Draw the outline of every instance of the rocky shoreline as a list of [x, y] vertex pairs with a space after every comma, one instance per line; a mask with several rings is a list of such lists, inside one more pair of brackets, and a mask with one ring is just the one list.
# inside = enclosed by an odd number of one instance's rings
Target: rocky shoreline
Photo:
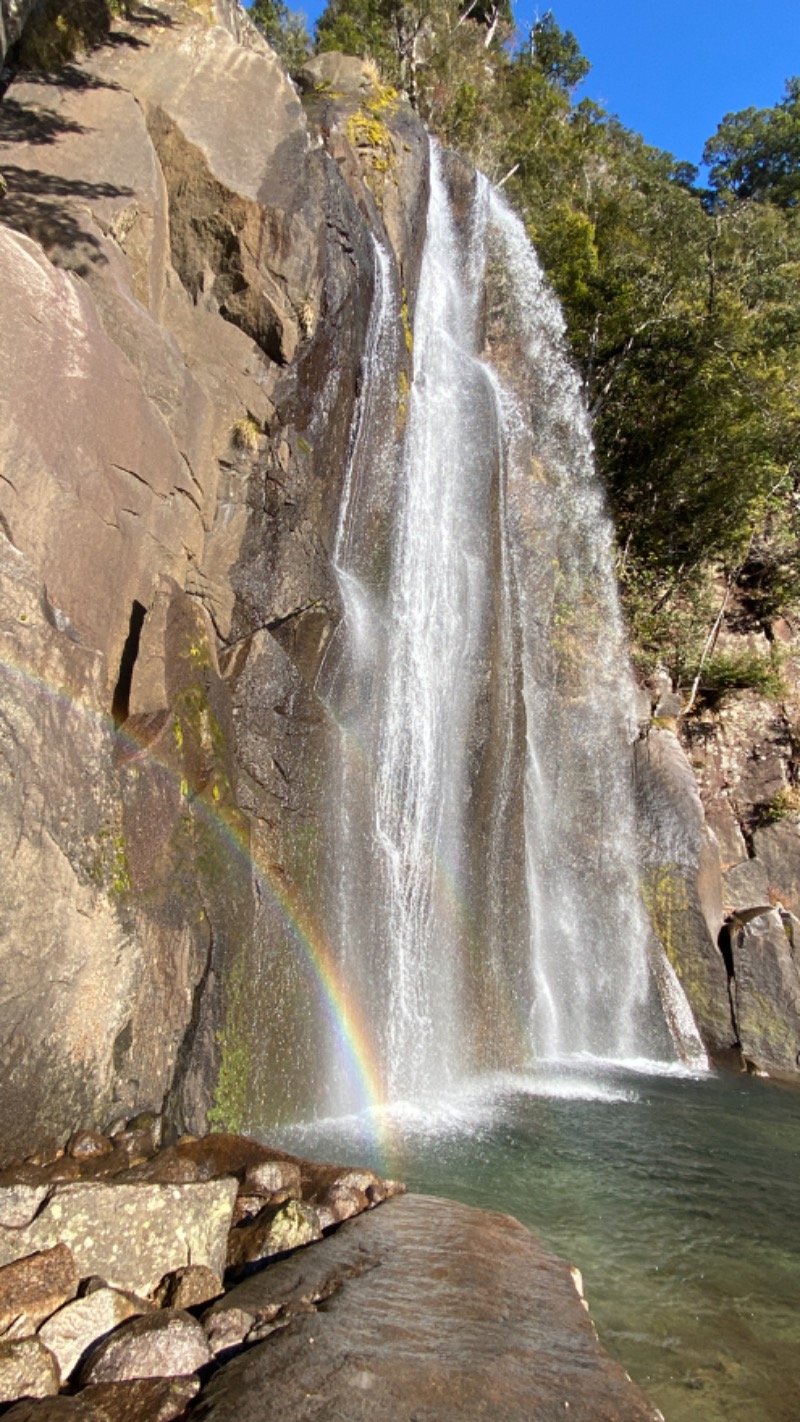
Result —
[[660, 1416], [598, 1344], [574, 1271], [546, 1251], [516, 1220], [445, 1201], [405, 1195], [403, 1186], [368, 1169], [312, 1164], [243, 1136], [220, 1133], [161, 1144], [161, 1119], [145, 1113], [104, 1133], [80, 1130], [51, 1159], [30, 1158], [0, 1173], [0, 1412], [11, 1422], [173, 1422], [181, 1419], [363, 1417], [383, 1419], [553, 1416], [638, 1422]]

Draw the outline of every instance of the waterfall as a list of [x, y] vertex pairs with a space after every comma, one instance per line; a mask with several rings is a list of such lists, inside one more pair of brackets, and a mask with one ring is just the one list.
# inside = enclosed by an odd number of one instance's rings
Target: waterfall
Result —
[[[375, 296], [333, 559], [344, 615], [316, 687], [340, 725], [331, 837], [338, 960], [374, 1039], [387, 1100], [425, 1098], [487, 1068], [521, 1068], [543, 1059], [674, 1059], [677, 1053], [659, 997], [659, 983], [683, 996], [653, 939], [639, 893], [630, 776], [634, 696], [613, 573], [611, 530], [593, 464], [591, 433], [579, 383], [565, 355], [563, 320], [519, 221], [479, 178], [468, 222], [454, 221], [441, 156], [433, 150], [428, 225], [414, 320], [413, 377], [402, 439], [396, 439], [394, 371], [401, 312], [389, 258], [375, 244]], [[346, 1077], [332, 1072], [336, 1108], [353, 1105]], [[673, 1000], [670, 1021], [686, 1019]]]

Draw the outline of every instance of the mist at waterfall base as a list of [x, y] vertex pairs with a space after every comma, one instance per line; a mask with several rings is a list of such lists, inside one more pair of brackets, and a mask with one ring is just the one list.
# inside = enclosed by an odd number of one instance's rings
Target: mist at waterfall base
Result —
[[[318, 1158], [365, 1161], [415, 1187], [514, 1214], [581, 1269], [601, 1337], [674, 1422], [788, 1422], [798, 1281], [797, 1194], [800, 1102], [792, 1095], [711, 1074], [678, 981], [648, 924], [641, 898], [630, 778], [633, 695], [613, 574], [612, 538], [593, 464], [590, 429], [578, 381], [563, 353], [563, 321], [520, 224], [482, 181], [469, 182], [433, 152], [427, 236], [414, 321], [412, 388], [397, 395], [402, 296], [388, 255], [375, 243], [374, 299], [333, 558], [344, 611], [314, 688], [340, 731], [326, 794], [325, 935], [336, 970], [325, 969], [333, 1013], [320, 1013], [309, 1039], [324, 1062], [310, 1107], [266, 1132], [272, 1142]], [[312, 1077], [301, 1052], [294, 1077]]]
[[408, 1188], [511, 1214], [581, 1272], [590, 1311], [602, 1342], [662, 1411], [667, 1422], [795, 1422], [799, 1414], [797, 1368], [800, 1338], [800, 1093], [744, 1076], [584, 1070], [578, 1066], [474, 1085], [472, 1094], [442, 1102], [438, 1112], [406, 1107], [389, 1114], [382, 1151], [376, 1148], [371, 1122], [363, 1116], [318, 1123], [270, 1136], [287, 1149], [325, 1159], [367, 1162], [407, 1182]]

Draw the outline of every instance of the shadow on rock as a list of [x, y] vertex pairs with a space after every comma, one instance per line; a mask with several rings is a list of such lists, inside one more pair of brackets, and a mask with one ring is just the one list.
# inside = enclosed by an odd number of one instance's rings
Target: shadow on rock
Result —
[[83, 226], [75, 213], [64, 206], [65, 201], [89, 201], [131, 195], [132, 190], [106, 183], [90, 183], [9, 165], [0, 168], [0, 177], [5, 185], [5, 192], [0, 191], [0, 221], [34, 239], [51, 255], [55, 248], [65, 252], [78, 252], [84, 260], [78, 263], [70, 262], [70, 266], [80, 274], [88, 270], [89, 263], [102, 263], [106, 261], [97, 237]]
[[0, 143], [52, 144], [65, 133], [82, 133], [86, 131], [83, 125], [58, 114], [54, 110], [43, 107], [34, 108], [12, 99], [6, 99], [0, 107]]

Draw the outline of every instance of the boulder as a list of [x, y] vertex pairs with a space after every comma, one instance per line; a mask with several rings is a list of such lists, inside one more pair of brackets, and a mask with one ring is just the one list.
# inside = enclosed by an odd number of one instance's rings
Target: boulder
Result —
[[[271, 1159], [251, 1165], [246, 1169], [242, 1183], [242, 1190], [244, 1194], [269, 1198], [274, 1203], [279, 1203], [288, 1198], [300, 1198], [302, 1193], [300, 1164], [289, 1160]], [[281, 1200], [275, 1199], [279, 1195]]]
[[62, 1380], [66, 1382], [90, 1348], [104, 1338], [126, 1319], [150, 1310], [148, 1304], [120, 1291], [105, 1287], [100, 1287], [60, 1309], [41, 1326], [38, 1336], [57, 1359]]
[[227, 1364], [205, 1385], [193, 1415], [201, 1422], [264, 1422], [265, 1416], [299, 1420], [313, 1415], [369, 1415], [371, 1422], [407, 1422], [424, 1416], [447, 1422], [482, 1416], [513, 1422], [568, 1416], [575, 1422], [591, 1422], [613, 1417], [616, 1422], [657, 1422], [659, 1414], [618, 1365], [604, 1353], [566, 1265], [550, 1254], [517, 1221], [443, 1200], [406, 1195], [348, 1222], [320, 1243], [253, 1276], [227, 1297], [247, 1312], [280, 1301], [284, 1309], [283, 1327]]
[[180, 1377], [191, 1374], [204, 1367], [212, 1358], [203, 1328], [191, 1315], [183, 1311], [165, 1309], [132, 1319], [122, 1325], [93, 1351], [81, 1370], [80, 1379], [82, 1386], [144, 1378]]
[[13, 1228], [21, 1228], [31, 1223], [49, 1192], [49, 1184], [28, 1184], [20, 1182], [15, 1184], [0, 1185], [0, 1227]]
[[159, 1287], [157, 1298], [160, 1306], [180, 1310], [187, 1310], [207, 1303], [216, 1298], [223, 1292], [222, 1281], [219, 1275], [207, 1266], [192, 1263], [167, 1275]]
[[228, 1268], [236, 1272], [278, 1254], [296, 1249], [321, 1238], [322, 1232], [318, 1211], [305, 1201], [291, 1200], [279, 1207], [267, 1206], [251, 1222], [240, 1224], [230, 1231], [228, 1249]]
[[66, 1148], [67, 1155], [73, 1158], [80, 1159], [94, 1158], [106, 1156], [114, 1151], [114, 1143], [110, 1138], [98, 1132], [89, 1130], [82, 1130], [75, 1133], [68, 1142]]
[[239, 1348], [247, 1338], [256, 1324], [256, 1318], [250, 1313], [240, 1308], [224, 1308], [217, 1312], [213, 1313], [203, 1322], [209, 1346], [215, 1357], [231, 1349]]
[[730, 937], [732, 955], [734, 1008], [742, 1052], [746, 1061], [757, 1069], [772, 1074], [795, 1075], [800, 1067], [800, 958], [793, 940], [794, 919], [773, 909], [768, 909], [744, 923], [732, 922]]
[[58, 1368], [55, 1358], [37, 1337], [31, 1336], [15, 1340], [0, 1341], [0, 1403], [15, 1400], [21, 1397], [45, 1397], [58, 1392], [60, 1383]]
[[[199, 1390], [200, 1380], [193, 1376], [140, 1379], [103, 1383], [88, 1387], [79, 1396], [84, 1406], [92, 1408], [102, 1422], [172, 1422], [185, 1416], [187, 1408]], [[86, 1422], [93, 1422], [88, 1416]]]
[[144, 1379], [102, 1384], [90, 1387], [74, 1397], [60, 1396], [37, 1402], [27, 1400], [19, 1403], [5, 1415], [13, 1422], [172, 1422], [185, 1416], [187, 1407], [199, 1389], [199, 1380], [194, 1377]]
[[57, 1187], [36, 1220], [24, 1230], [0, 1230], [0, 1258], [4, 1263], [61, 1242], [71, 1247], [80, 1277], [99, 1275], [111, 1285], [143, 1295], [153, 1294], [165, 1273], [191, 1263], [203, 1263], [220, 1275], [224, 1269], [228, 1234], [236, 1191], [236, 1181], [228, 1178], [187, 1185], [126, 1184], [99, 1182], [69, 1184]]
[[40, 1324], [75, 1295], [80, 1277], [71, 1250], [61, 1242], [49, 1249], [23, 1257], [0, 1268], [0, 1335], [19, 1337], [34, 1333]]

